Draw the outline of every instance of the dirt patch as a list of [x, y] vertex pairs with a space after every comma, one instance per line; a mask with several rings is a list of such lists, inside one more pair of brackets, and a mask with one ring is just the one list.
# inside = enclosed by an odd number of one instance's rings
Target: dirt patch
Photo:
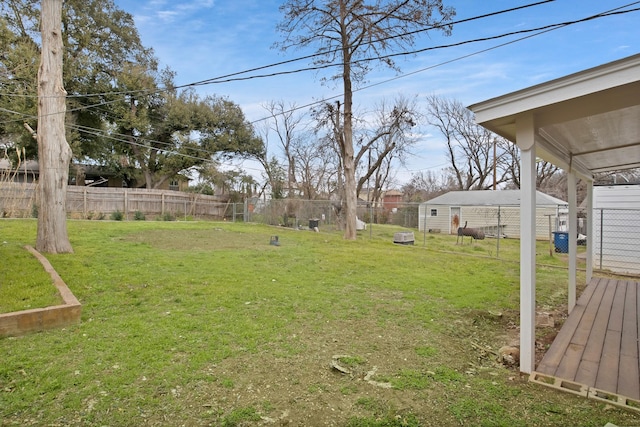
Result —
[[[435, 369], [438, 363], [433, 359], [419, 355], [415, 348], [441, 345], [428, 331], [420, 328], [405, 329], [397, 325], [378, 325], [368, 318], [343, 321], [331, 321], [320, 324], [313, 330], [297, 330], [282, 339], [290, 343], [290, 352], [274, 358], [274, 353], [282, 352], [280, 343], [275, 343], [258, 352], [228, 359], [207, 367], [204, 373], [211, 380], [200, 382], [188, 390], [182, 390], [183, 399], [193, 403], [191, 410], [207, 418], [214, 426], [241, 408], [254, 408], [260, 417], [258, 424], [305, 426], [343, 426], [351, 417], [370, 417], [376, 414], [382, 415], [391, 411], [400, 419], [404, 414], [417, 413], [426, 414], [436, 409], [428, 398], [429, 389], [404, 391], [384, 386], [400, 371], [409, 367], [424, 372]], [[337, 354], [353, 358], [349, 372], [342, 372], [331, 365]], [[165, 416], [161, 419], [147, 419], [151, 424], [160, 425], [172, 419]], [[439, 348], [433, 351], [449, 353], [452, 348]]]
[[[455, 383], [457, 392], [465, 390], [465, 382], [474, 377], [486, 376], [490, 379], [507, 376], [514, 384], [522, 382], [516, 369], [507, 369], [497, 364], [496, 351], [505, 344], [506, 334], [493, 343], [485, 341], [484, 325], [474, 325], [474, 319], [465, 318], [443, 325], [442, 333], [415, 325], [401, 325], [380, 321], [368, 316], [361, 318], [321, 321], [312, 329], [292, 329], [289, 334], [257, 351], [224, 360], [206, 367], [202, 373], [203, 380], [179, 390], [181, 400], [189, 403], [190, 419], [203, 419], [203, 425], [236, 425], [227, 421], [236, 414], [248, 413], [244, 425], [343, 426], [355, 418], [374, 420], [389, 417], [399, 424], [417, 419], [421, 425], [451, 425], [460, 423], [443, 398], [450, 384]], [[146, 419], [149, 425], [165, 425], [179, 422], [170, 413]], [[502, 318], [496, 322], [510, 325], [511, 320]], [[341, 368], [336, 370], [336, 360]]]
[[[141, 233], [130, 234], [124, 238], [124, 240], [137, 243], [144, 243], [160, 249], [183, 250], [214, 250], [253, 249], [260, 247], [266, 250], [274, 249], [269, 244], [269, 236], [258, 234], [232, 232], [220, 227], [213, 226], [208, 230], [199, 230], [197, 234], [190, 230], [146, 230]], [[275, 230], [274, 234], [277, 234], [277, 230]]]

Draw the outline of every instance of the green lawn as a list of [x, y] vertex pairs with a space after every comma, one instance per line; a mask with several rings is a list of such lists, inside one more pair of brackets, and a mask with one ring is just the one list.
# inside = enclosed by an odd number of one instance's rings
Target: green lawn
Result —
[[[38, 260], [23, 247], [26, 243], [34, 246], [34, 242], [20, 237], [11, 238], [3, 231], [0, 235], [0, 261], [2, 266], [0, 270], [0, 313], [6, 313], [61, 304], [62, 300], [53, 284], [49, 274], [45, 272]], [[0, 228], [1, 231], [5, 229], [4, 225], [10, 225], [11, 220], [7, 220]]]
[[[392, 245], [394, 227], [377, 226], [360, 234], [358, 241], [344, 241], [338, 231], [322, 229], [319, 233], [248, 224], [197, 222], [132, 222], [70, 221], [67, 227], [75, 253], [46, 256], [83, 306], [82, 323], [74, 327], [0, 340], [0, 425], [81, 425], [85, 426], [178, 425], [250, 426], [255, 425], [433, 426], [462, 425], [511, 426], [638, 424], [633, 414], [529, 383], [515, 371], [496, 364], [493, 352], [517, 338], [519, 285], [518, 240], [502, 240], [497, 260], [495, 239], [457, 246], [454, 236], [428, 235], [425, 242], [416, 231], [416, 246]], [[565, 303], [567, 275], [561, 256], [548, 256], [548, 243], [539, 246], [538, 305], [548, 310]], [[2, 271], [18, 271], [28, 259], [21, 246], [35, 243], [35, 220], [0, 220], [0, 238], [4, 242]], [[342, 374], [330, 366], [336, 354], [349, 366], [350, 374]], [[269, 245], [271, 235], [279, 235], [280, 246]], [[51, 281], [43, 274], [44, 290]]]

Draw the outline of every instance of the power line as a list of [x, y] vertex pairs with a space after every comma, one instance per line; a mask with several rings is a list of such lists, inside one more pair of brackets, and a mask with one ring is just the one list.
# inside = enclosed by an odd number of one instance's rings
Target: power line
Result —
[[[440, 23], [421, 29], [392, 36], [381, 38], [365, 44], [371, 44], [396, 38], [404, 37], [450, 26], [469, 22], [512, 12], [549, 3], [555, 2], [557, 0], [544, 0], [516, 7], [501, 10], [445, 23]], [[257, 67], [212, 78], [185, 84], [172, 87], [174, 89], [192, 87], [210, 84], [218, 82], [236, 81], [234, 80], [222, 80], [236, 76], [275, 67], [330, 54], [336, 53], [341, 49], [335, 49], [327, 51], [308, 55]], [[67, 95], [67, 98], [126, 94], [143, 93], [155, 93], [155, 91], [143, 90], [137, 90], [133, 91], [105, 92], [100, 93]], [[27, 97], [37, 98], [37, 95], [10, 94], [5, 94], [6, 96]], [[308, 71], [304, 69], [300, 71]], [[160, 91], [167, 90], [166, 88]]]
[[[156, 147], [151, 147], [150, 144], [170, 146], [174, 147], [175, 143], [155, 140], [145, 137], [138, 137], [134, 136], [128, 135], [76, 124], [70, 124], [65, 127], [87, 134], [102, 137], [116, 141], [145, 148], [155, 148], [160, 151], [179, 155], [200, 160], [208, 160], [207, 158], [188, 155], [168, 148]], [[189, 147], [189, 150], [209, 155], [212, 157], [219, 153], [197, 147]], [[5, 109], [0, 107], [0, 111], [2, 111], [22, 116], [24, 118], [38, 118], [35, 116]], [[186, 142], [195, 142], [201, 138], [191, 139]]]
[[[640, 8], [633, 9], [626, 11], [616, 11], [623, 8], [640, 3], [640, 1], [624, 6], [574, 21], [569, 21], [564, 23], [547, 25], [537, 29], [521, 30], [516, 32], [508, 33], [510, 35], [539, 31], [539, 32], [522, 37], [503, 43], [442, 62], [410, 72], [406, 73], [375, 83], [355, 89], [351, 92], [359, 92], [365, 90], [429, 70], [436, 68], [493, 50], [512, 44], [574, 24], [589, 21], [594, 19], [633, 12], [640, 10]], [[324, 103], [328, 101], [342, 97], [343, 93], [332, 96], [323, 98], [322, 100], [312, 102], [281, 112], [281, 114], [285, 114]], [[477, 41], [485, 41], [502, 38], [502, 35], [468, 41], [460, 42], [450, 45], [450, 47], [453, 47]], [[426, 48], [415, 52], [417, 53], [449, 46], [442, 46]], [[270, 119], [272, 116], [268, 116], [250, 122], [253, 124]], [[400, 53], [394, 55], [404, 55], [408, 53]]]
[[[520, 30], [482, 38], [467, 40], [450, 44], [434, 46], [411, 51], [391, 53], [391, 54], [354, 60], [349, 63], [353, 64], [374, 61], [396, 57], [412, 55], [428, 51], [455, 47], [475, 43], [494, 40], [515, 35], [529, 33], [539, 31], [543, 33], [547, 30], [551, 30], [600, 18], [633, 12], [640, 10], [640, 8], [624, 11], [602, 13], [577, 20], [557, 23], [530, 29]], [[331, 63], [292, 70], [242, 77], [230, 78], [223, 80], [208, 81], [206, 84], [216, 84], [273, 77], [294, 74], [302, 72], [319, 70], [343, 66], [345, 63]]]
[[[388, 55], [395, 56], [419, 53], [429, 50], [447, 48], [475, 42], [493, 40], [511, 35], [536, 32], [529, 35], [459, 57], [376, 83], [358, 88], [354, 92], [361, 91], [396, 80], [457, 61], [511, 44], [570, 25], [609, 16], [633, 12], [640, 9], [633, 9], [624, 11], [620, 10], [640, 2], [640, 1], [604, 12], [577, 20], [554, 24], [532, 29], [518, 31], [480, 39], [469, 40], [449, 45], [431, 47], [409, 52], [402, 52]], [[78, 125], [71, 125], [70, 127], [81, 132], [98, 136], [133, 145], [149, 148], [149, 146], [137, 141], [166, 145], [174, 145], [171, 143], [151, 140], [146, 138], [140, 138], [135, 141], [131, 141], [128, 135], [113, 133], [109, 134], [102, 130]], [[300, 106], [282, 113], [291, 112], [323, 103], [342, 96], [342, 93], [334, 96]], [[70, 112], [99, 107], [109, 104], [122, 101], [122, 99], [116, 99], [68, 110]], [[189, 155], [174, 150], [155, 147], [164, 152], [204, 161], [212, 160], [208, 158]], [[0, 111], [16, 114], [22, 117], [38, 118], [35, 116], [0, 108]], [[217, 154], [203, 149], [189, 148], [194, 151], [213, 156]], [[270, 119], [270, 116], [251, 122], [251, 124]], [[361, 61], [386, 58], [382, 57], [361, 59]], [[259, 76], [251, 76], [242, 79], [257, 78]], [[548, 1], [531, 4], [535, 5], [548, 2]], [[328, 66], [336, 66], [335, 63]], [[185, 87], [190, 85], [178, 86]]]
[[[445, 45], [434, 46], [407, 52], [399, 52], [387, 55], [361, 59], [352, 62], [365, 62], [400, 56], [406, 56], [433, 50], [449, 48], [474, 43], [493, 40], [519, 34], [524, 34], [538, 31], [539, 33], [524, 37], [448, 61], [410, 73], [405, 74], [354, 90], [355, 92], [393, 81], [433, 68], [444, 65], [500, 47], [560, 28], [605, 17], [629, 13], [640, 10], [640, 8], [621, 10], [640, 3], [640, 0], [604, 12], [576, 20], [557, 23], [535, 28], [516, 31], [483, 38], [473, 39]], [[342, 62], [319, 66], [309, 67], [293, 70], [221, 80], [224, 76], [175, 87], [185, 87], [203, 84], [216, 84], [293, 74], [308, 71], [314, 71], [327, 68], [342, 66]], [[549, 2], [555, 0], [547, 0], [516, 8], [509, 9], [458, 21], [464, 22], [519, 9]], [[73, 112], [106, 105], [122, 101], [122, 97], [115, 100], [101, 102], [68, 110], [66, 112]], [[300, 106], [286, 112], [291, 112], [299, 109], [306, 108], [340, 97], [342, 93], [334, 96]], [[251, 124], [269, 119], [271, 117], [267, 117], [252, 121]], [[261, 70], [275, 65], [274, 64], [256, 68]], [[148, 95], [165, 91], [161, 89], [154, 92], [147, 92]], [[1, 125], [17, 120], [0, 121]], [[245, 71], [232, 74], [235, 75], [242, 74], [249, 71]], [[317, 55], [309, 55], [301, 58], [310, 58]], [[297, 58], [283, 63], [295, 61], [301, 59]]]
[[[473, 21], [536, 6], [547, 3], [553, 2], [556, 0], [545, 0], [525, 5], [480, 15], [451, 22], [433, 25], [426, 28], [404, 33], [397, 35], [381, 38], [365, 44], [371, 44], [396, 38], [404, 37], [445, 27]], [[324, 56], [339, 52], [341, 49], [332, 49], [334, 50], [325, 51], [267, 65], [254, 68], [221, 76], [179, 86], [176, 87], [180, 88], [183, 87], [204, 85], [217, 82], [226, 79], [239, 75], [300, 61], [301, 60], [310, 59], [315, 57]], [[224, 80], [222, 81], [234, 81], [232, 80]]]

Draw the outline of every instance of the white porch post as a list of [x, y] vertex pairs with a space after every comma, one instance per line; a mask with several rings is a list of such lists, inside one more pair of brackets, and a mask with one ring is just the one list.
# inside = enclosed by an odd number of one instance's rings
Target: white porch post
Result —
[[586, 281], [587, 285], [591, 280], [593, 275], [593, 233], [590, 231], [594, 229], [593, 228], [594, 215], [593, 208], [593, 181], [589, 180], [587, 182], [587, 211], [586, 215], [587, 227], [587, 240], [586, 244], [587, 249], [586, 256]]
[[529, 114], [518, 117], [516, 121], [516, 142], [521, 150], [521, 171], [520, 242], [520, 372], [531, 373], [535, 367], [535, 305], [536, 297], [535, 246], [536, 226], [535, 222], [536, 200], [536, 152], [534, 143], [535, 133], [533, 116]]
[[568, 200], [569, 204], [568, 233], [569, 278], [568, 289], [568, 312], [571, 313], [576, 303], [576, 284], [577, 262], [577, 195], [576, 176], [574, 172], [570, 171], [568, 174]]

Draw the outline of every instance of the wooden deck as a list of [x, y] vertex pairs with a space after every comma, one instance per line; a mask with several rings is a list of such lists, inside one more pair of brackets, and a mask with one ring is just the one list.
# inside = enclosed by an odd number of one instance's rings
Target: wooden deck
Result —
[[530, 379], [541, 384], [628, 408], [640, 412], [640, 283], [632, 281], [601, 278], [594, 278], [588, 285], [554, 341]]

